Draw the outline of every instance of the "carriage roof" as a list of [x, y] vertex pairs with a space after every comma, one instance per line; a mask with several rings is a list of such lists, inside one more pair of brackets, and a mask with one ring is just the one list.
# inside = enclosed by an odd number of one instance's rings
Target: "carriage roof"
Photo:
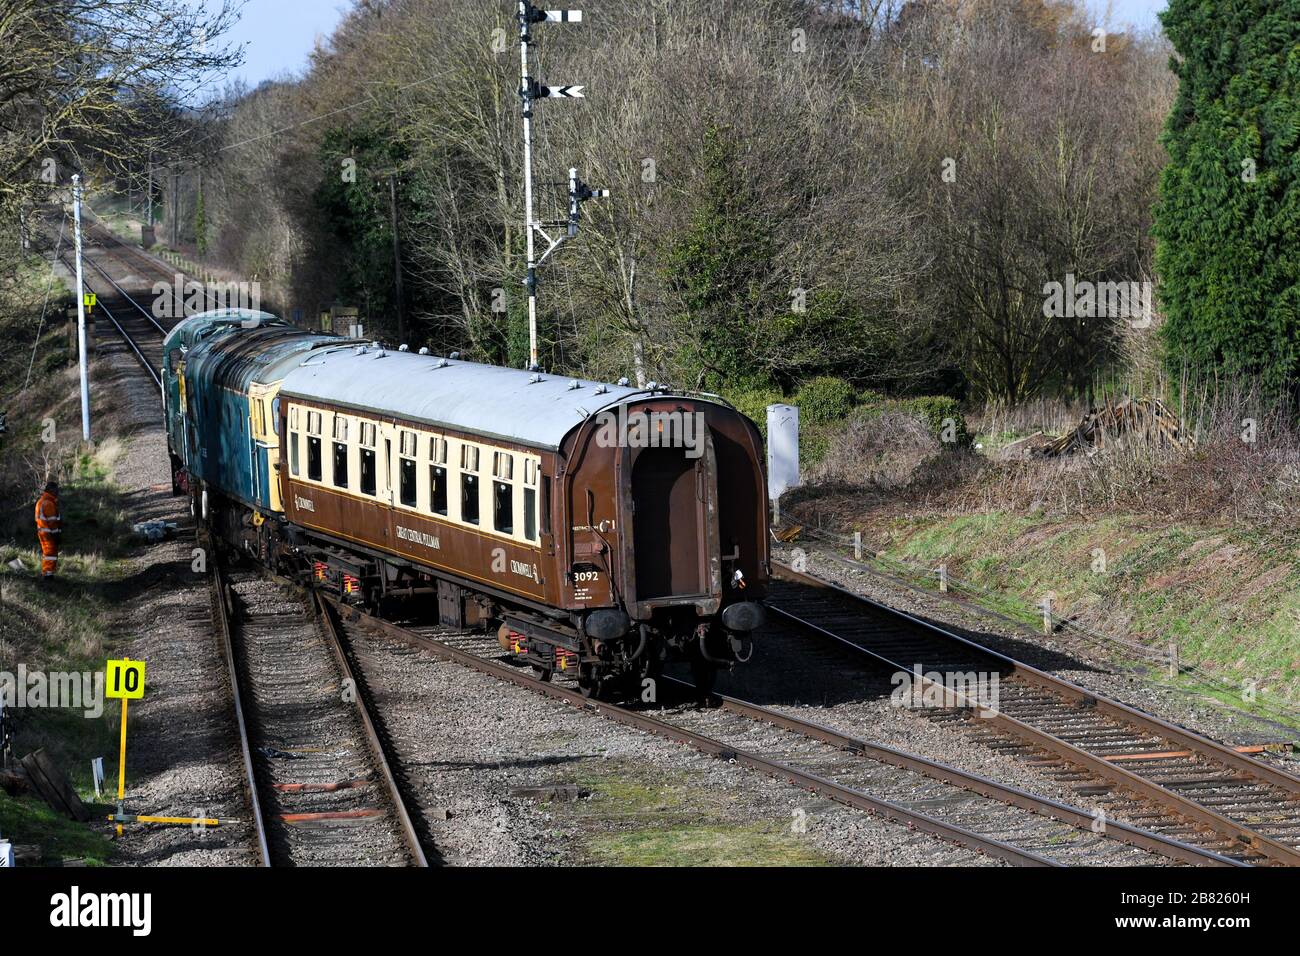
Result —
[[650, 397], [649, 390], [440, 357], [354, 345], [316, 350], [285, 375], [280, 394], [442, 426], [549, 449], [557, 449], [566, 434], [591, 415], [636, 396]]

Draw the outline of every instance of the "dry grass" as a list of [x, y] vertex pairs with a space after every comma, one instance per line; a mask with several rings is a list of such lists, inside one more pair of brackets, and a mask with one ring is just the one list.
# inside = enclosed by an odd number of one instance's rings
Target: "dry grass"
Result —
[[[969, 514], [998, 512], [1089, 517], [1124, 514], [1210, 525], [1235, 525], [1258, 529], [1267, 537], [1300, 537], [1300, 426], [1290, 405], [1267, 399], [1255, 388], [1235, 386], [1197, 392], [1187, 388], [1184, 399], [1169, 401], [1171, 409], [1181, 408], [1195, 446], [1172, 447], [1129, 436], [1091, 451], [1048, 460], [998, 461], [973, 452], [942, 447], [907, 417], [854, 423], [835, 441], [822, 464], [804, 476], [808, 486], [792, 494], [791, 505], [815, 500], [822, 515], [850, 517], [852, 511], [883, 509], [894, 514], [928, 513]], [[1045, 401], [1009, 409], [992, 407], [973, 417], [985, 433], [996, 431], [1017, 435], [1041, 431], [1059, 435], [1077, 422], [1084, 406]]]
[[906, 485], [923, 465], [940, 454], [941, 445], [917, 415], [887, 411], [870, 417], [855, 416], [831, 444], [822, 460], [809, 471], [805, 479], [817, 483], [833, 483], [885, 490]]

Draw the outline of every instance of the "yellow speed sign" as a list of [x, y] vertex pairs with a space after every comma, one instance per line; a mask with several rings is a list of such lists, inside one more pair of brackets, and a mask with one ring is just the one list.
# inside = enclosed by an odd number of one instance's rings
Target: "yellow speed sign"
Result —
[[106, 696], [111, 698], [138, 699], [143, 697], [145, 681], [145, 662], [126, 659], [107, 661], [107, 681]]

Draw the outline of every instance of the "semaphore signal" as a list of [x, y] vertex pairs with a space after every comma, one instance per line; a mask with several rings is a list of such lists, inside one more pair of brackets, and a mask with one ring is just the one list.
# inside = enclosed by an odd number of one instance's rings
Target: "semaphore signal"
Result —
[[[519, 0], [517, 17], [520, 31], [521, 81], [519, 92], [522, 105], [524, 152], [525, 212], [527, 254], [527, 273], [525, 284], [528, 291], [529, 333], [530, 352], [528, 368], [536, 370], [538, 366], [536, 303], [538, 282], [537, 269], [563, 242], [577, 235], [580, 218], [580, 204], [588, 199], [608, 196], [608, 190], [594, 190], [577, 180], [577, 169], [570, 169], [569, 184], [569, 213], [566, 233], [556, 238], [551, 237], [534, 215], [531, 132], [534, 102], [541, 99], [576, 99], [585, 98], [583, 85], [547, 86], [529, 75], [529, 51], [532, 25], [542, 23], [580, 23], [584, 19], [580, 10], [540, 10], [526, 0]], [[548, 244], [546, 251], [538, 259], [535, 238], [540, 235]]]

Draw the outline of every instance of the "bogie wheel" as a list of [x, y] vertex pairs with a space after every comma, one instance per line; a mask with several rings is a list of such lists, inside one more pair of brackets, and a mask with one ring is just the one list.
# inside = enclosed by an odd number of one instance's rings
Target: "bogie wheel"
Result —
[[588, 699], [601, 700], [607, 695], [608, 683], [605, 679], [597, 676], [594, 665], [584, 664], [579, 667], [578, 683], [581, 694]]

